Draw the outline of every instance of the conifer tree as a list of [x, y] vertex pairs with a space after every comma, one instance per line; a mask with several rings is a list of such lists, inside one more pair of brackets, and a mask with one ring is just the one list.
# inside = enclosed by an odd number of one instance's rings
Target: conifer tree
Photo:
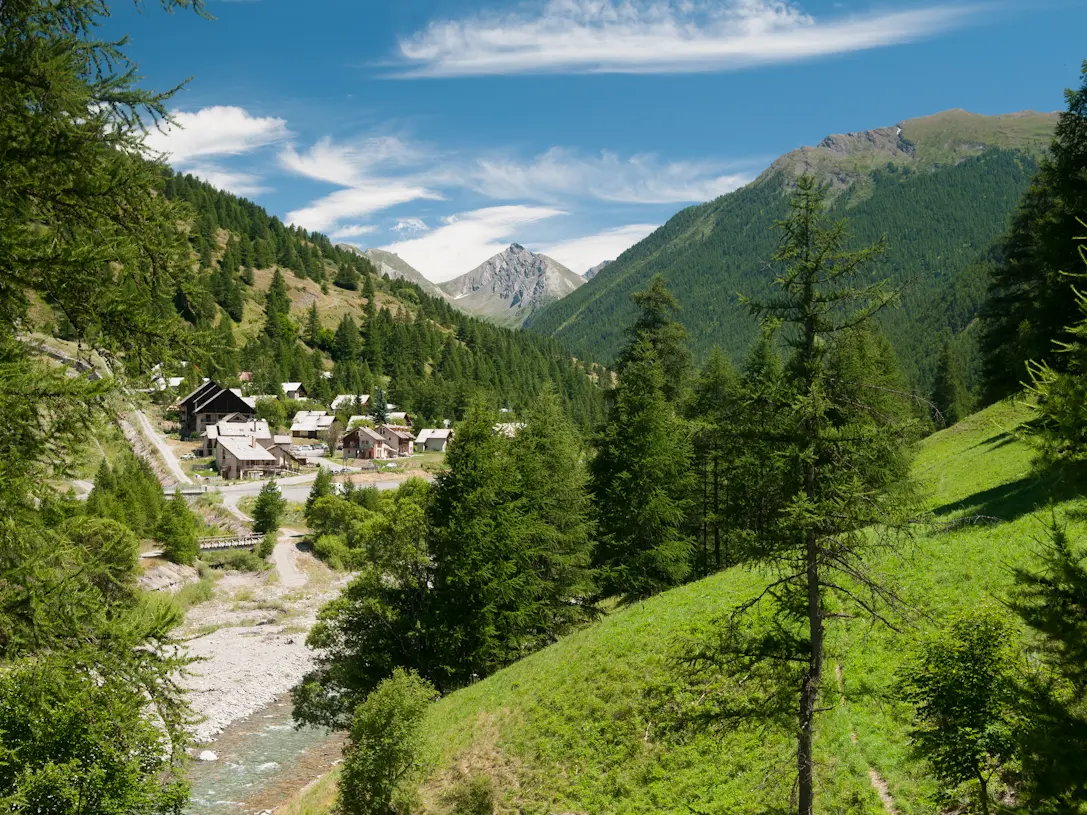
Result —
[[658, 274], [649, 280], [646, 290], [634, 293], [633, 299], [639, 310], [638, 318], [627, 331], [628, 343], [617, 359], [616, 369], [621, 374], [627, 365], [638, 360], [642, 343], [649, 346], [662, 370], [664, 394], [669, 401], [675, 403], [679, 401], [685, 389], [691, 366], [691, 355], [687, 345], [687, 331], [676, 319], [680, 309], [677, 299], [668, 291], [664, 279]]
[[963, 373], [949, 341], [944, 345], [937, 370], [930, 399], [934, 413], [933, 418], [938, 427], [946, 427], [956, 424], [968, 415], [968, 396], [963, 380]]
[[173, 497], [166, 505], [159, 522], [156, 538], [164, 544], [164, 555], [169, 561], [190, 566], [198, 556], [200, 551], [194, 519], [186, 501], [180, 490], [176, 490]]
[[353, 291], [358, 288], [359, 273], [353, 264], [348, 262], [341, 262], [334, 281], [335, 285], [341, 288]]
[[319, 466], [318, 471], [306, 501], [304, 510], [307, 520], [309, 520], [314, 504], [322, 498], [335, 494], [331, 471], [324, 467]]
[[278, 531], [282, 515], [285, 509], [286, 501], [283, 499], [275, 478], [263, 485], [257, 497], [253, 510], [253, 528], [255, 533], [263, 535], [269, 532], [274, 532]]
[[539, 396], [525, 416], [524, 427], [517, 432], [511, 446], [519, 477], [519, 491], [525, 507], [522, 534], [533, 569], [541, 580], [539, 635], [543, 646], [592, 614], [591, 598], [595, 591], [591, 563], [594, 527], [582, 444], [552, 389]]
[[356, 324], [350, 315], [345, 315], [340, 322], [334, 336], [332, 348], [332, 357], [335, 362], [349, 362], [357, 360], [361, 353], [361, 338]]
[[457, 427], [457, 433], [446, 454], [446, 469], [437, 477], [428, 514], [430, 522], [430, 551], [434, 564], [431, 626], [442, 651], [436, 667], [442, 688], [466, 684], [475, 676], [484, 676], [520, 657], [526, 648], [539, 640], [541, 617], [541, 581], [530, 558], [524, 529], [525, 501], [518, 493], [518, 474], [508, 438], [493, 431], [495, 416], [480, 406], [475, 406]]
[[608, 394], [607, 419], [595, 443], [596, 453], [591, 465], [591, 485], [598, 516], [598, 543], [593, 561], [599, 572], [600, 593], [604, 596], [619, 596], [627, 602], [647, 597], [681, 582], [690, 570], [691, 543], [684, 530], [690, 493], [690, 442], [687, 428], [665, 396], [664, 373], [649, 342], [644, 340], [631, 349], [615, 390]]
[[321, 326], [316, 301], [311, 304], [307, 313], [307, 317], [305, 327], [303, 331], [303, 340], [312, 348], [316, 348], [320, 344], [321, 336]]
[[864, 403], [858, 404], [847, 395], [865, 390], [869, 371], [866, 365], [844, 366], [838, 377], [831, 376], [828, 356], [847, 334], [862, 328], [893, 299], [882, 283], [854, 287], [853, 283], [883, 251], [882, 244], [847, 252], [845, 222], [828, 223], [825, 193], [811, 176], [798, 178], [788, 218], [778, 225], [784, 234], [774, 260], [780, 270], [774, 282], [778, 293], [764, 302], [749, 304], [754, 313], [782, 323], [785, 341], [792, 351], [788, 364], [791, 387], [785, 404], [790, 432], [775, 439], [784, 450], [785, 467], [795, 477], [776, 527], [762, 535], [752, 559], [776, 570], [775, 595], [781, 599], [775, 609], [785, 630], [797, 631], [796, 639], [780, 638], [778, 659], [789, 665], [802, 664], [798, 679], [799, 713], [797, 723], [797, 802], [799, 815], [812, 815], [815, 799], [813, 737], [824, 673], [825, 633], [830, 601], [873, 615], [893, 595], [870, 574], [874, 540], [867, 527], [893, 528], [902, 508], [893, 482], [908, 466], [910, 425]]
[[384, 390], [380, 387], [376, 387], [370, 401], [371, 414], [377, 423], [381, 424], [387, 422], [388, 418], [388, 411], [387, 402]]

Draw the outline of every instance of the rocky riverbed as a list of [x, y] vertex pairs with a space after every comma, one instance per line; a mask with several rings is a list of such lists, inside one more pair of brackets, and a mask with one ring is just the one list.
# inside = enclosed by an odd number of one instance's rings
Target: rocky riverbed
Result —
[[193, 729], [196, 742], [207, 742], [226, 727], [268, 706], [288, 692], [310, 668], [313, 659], [305, 644], [306, 635], [315, 622], [319, 608], [340, 593], [348, 578], [335, 574], [309, 554], [298, 551], [293, 543], [280, 542], [280, 547], [290, 547], [275, 559], [278, 564], [285, 558], [308, 578], [301, 587], [286, 587], [275, 570], [260, 574], [228, 572], [216, 582], [214, 598], [191, 609], [180, 633], [191, 656], [201, 660], [192, 665], [182, 681], [194, 711], [204, 719]]

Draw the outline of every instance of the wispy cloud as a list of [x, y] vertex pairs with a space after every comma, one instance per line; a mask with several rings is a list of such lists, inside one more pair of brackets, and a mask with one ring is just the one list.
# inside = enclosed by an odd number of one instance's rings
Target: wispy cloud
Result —
[[648, 224], [632, 224], [603, 231], [599, 233], [568, 240], [545, 246], [537, 250], [558, 261], [576, 273], [583, 274], [590, 268], [606, 260], [613, 260], [628, 248], [644, 238], [656, 229], [658, 225]]
[[344, 240], [359, 237], [368, 234], [372, 234], [378, 231], [378, 227], [374, 225], [347, 224], [339, 226], [330, 236], [333, 240]]
[[265, 186], [259, 176], [251, 173], [229, 169], [210, 162], [199, 162], [184, 165], [183, 170], [202, 179], [220, 189], [225, 190], [240, 196], [248, 196], [255, 195], [269, 191], [269, 187]]
[[467, 183], [480, 192], [493, 198], [545, 200], [571, 195], [615, 202], [651, 204], [678, 203], [709, 200], [736, 189], [752, 180], [751, 173], [727, 172], [720, 162], [661, 162], [653, 155], [639, 155], [623, 158], [611, 151], [587, 157], [568, 149], [555, 147], [527, 162], [505, 159], [481, 158], [472, 169]]
[[424, 232], [430, 230], [425, 222], [418, 218], [408, 218], [399, 220], [393, 228], [397, 232], [402, 234], [406, 233], [410, 234]]
[[440, 200], [441, 194], [423, 187], [392, 180], [375, 179], [350, 188], [338, 190], [313, 202], [307, 206], [287, 213], [288, 221], [310, 230], [325, 232], [336, 232], [343, 221], [369, 215], [397, 205], [421, 199]]
[[395, 136], [365, 137], [349, 143], [337, 143], [326, 137], [300, 153], [294, 145], [288, 145], [280, 154], [279, 159], [283, 167], [294, 173], [314, 179], [346, 187], [362, 183], [382, 169], [397, 168], [418, 164], [429, 157], [429, 151], [420, 146]]
[[487, 259], [501, 251], [517, 236], [519, 230], [533, 223], [565, 214], [561, 209], [518, 205], [486, 208], [462, 213], [445, 218], [442, 225], [419, 237], [397, 242], [382, 248], [395, 253], [435, 282], [451, 279], [474, 268]]
[[765, 64], [782, 63], [906, 43], [966, 24], [979, 9], [977, 5], [945, 4], [818, 19], [787, 0], [573, 0], [551, 0], [534, 12], [490, 13], [462, 19], [436, 21], [400, 43], [400, 55], [408, 64], [400, 77], [437, 77], [557, 72], [568, 73], [671, 73], [724, 71]]
[[175, 126], [153, 130], [147, 135], [146, 144], [151, 150], [165, 155], [170, 163], [176, 166], [187, 166], [193, 159], [208, 156], [239, 155], [284, 140], [290, 135], [285, 120], [280, 118], [251, 116], [244, 108], [233, 106], [212, 106], [193, 112], [172, 112]]

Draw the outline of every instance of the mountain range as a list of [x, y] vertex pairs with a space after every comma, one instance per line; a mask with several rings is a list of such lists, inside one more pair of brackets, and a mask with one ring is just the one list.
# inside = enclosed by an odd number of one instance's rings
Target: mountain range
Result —
[[828, 136], [816, 146], [797, 149], [777, 159], [754, 182], [708, 203], [686, 208], [593, 276], [587, 284], [529, 316], [525, 328], [559, 338], [575, 355], [612, 361], [635, 314], [631, 297], [655, 274], [663, 275], [678, 300], [697, 357], [716, 345], [739, 361], [755, 337], [757, 326], [738, 294], [759, 298], [769, 292], [774, 273], [766, 267], [780, 238], [772, 226], [787, 213], [787, 194], [800, 174], [811, 174], [828, 187], [833, 217], [847, 217], [851, 246], [861, 246], [887, 237], [888, 252], [871, 271], [871, 279], [886, 278], [902, 290], [902, 306], [881, 319], [907, 374], [918, 387], [928, 387], [942, 344], [952, 341], [958, 353], [969, 359], [974, 336], [970, 330], [984, 294], [988, 265], [993, 262], [1000, 237], [1052, 136], [1057, 114], [1026, 112], [997, 116], [983, 116], [954, 110], [868, 131]]

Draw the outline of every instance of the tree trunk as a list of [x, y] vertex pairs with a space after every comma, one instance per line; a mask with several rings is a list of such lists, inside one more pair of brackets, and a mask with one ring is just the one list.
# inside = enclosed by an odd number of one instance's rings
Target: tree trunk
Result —
[[808, 617], [811, 647], [808, 668], [803, 679], [799, 715], [799, 727], [797, 756], [798, 764], [798, 815], [812, 815], [814, 804], [814, 783], [813, 738], [815, 711], [821, 682], [823, 667], [823, 625], [818, 567], [818, 544], [814, 529], [807, 532], [807, 585]]
[[716, 566], [719, 571], [722, 567], [722, 556], [720, 526], [719, 482], [719, 455], [715, 455], [713, 463], [713, 501], [714, 523], [714, 553]]
[[983, 815], [989, 815], [989, 798], [987, 786], [987, 782], [980, 768], [975, 771], [980, 785], [980, 798], [981, 808]]

